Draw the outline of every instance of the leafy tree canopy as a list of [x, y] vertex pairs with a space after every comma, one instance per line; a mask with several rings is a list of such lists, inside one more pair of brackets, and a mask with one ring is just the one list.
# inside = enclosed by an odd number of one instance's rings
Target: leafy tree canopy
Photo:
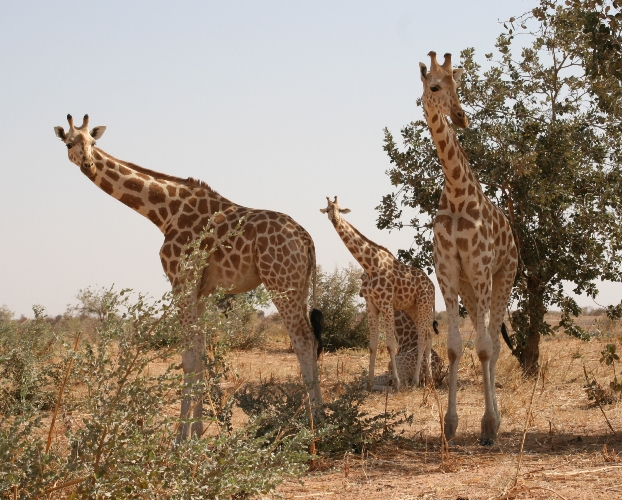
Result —
[[[471, 122], [468, 128], [457, 130], [459, 139], [488, 197], [505, 212], [512, 226], [519, 251], [519, 268], [512, 297], [515, 353], [527, 373], [537, 366], [539, 337], [561, 326], [570, 334], [583, 338], [588, 334], [571, 321], [581, 311], [574, 300], [563, 291], [563, 281], [574, 283], [574, 293], [597, 297], [596, 279], [622, 281], [622, 136], [619, 83], [616, 75], [601, 71], [594, 73], [594, 39], [587, 27], [586, 2], [569, 1], [564, 4], [541, 0], [538, 7], [518, 18], [509, 19], [496, 43], [496, 52], [480, 58], [472, 48], [461, 51], [461, 64], [466, 71], [458, 93]], [[385, 129], [384, 146], [392, 165], [387, 173], [396, 191], [383, 197], [379, 210], [378, 227], [392, 229], [408, 226], [414, 230], [414, 246], [400, 252], [400, 257], [431, 272], [433, 267], [432, 246], [432, 220], [437, 209], [444, 179], [435, 149], [424, 121], [414, 121], [401, 130], [403, 146], [398, 145], [392, 133]], [[562, 308], [562, 321], [553, 328], [544, 321], [544, 315], [552, 305]], [[406, 222], [405, 209], [415, 214]]]

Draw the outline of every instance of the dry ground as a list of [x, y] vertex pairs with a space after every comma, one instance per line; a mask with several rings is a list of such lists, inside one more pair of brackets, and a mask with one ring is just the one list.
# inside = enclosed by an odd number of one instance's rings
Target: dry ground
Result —
[[[381, 413], [386, 401], [389, 408], [406, 408], [415, 415], [414, 425], [406, 429], [407, 441], [402, 445], [373, 450], [363, 455], [350, 455], [322, 461], [300, 481], [284, 482], [270, 498], [412, 499], [547, 498], [589, 499], [596, 498], [622, 498], [622, 402], [594, 408], [589, 405], [584, 389], [584, 365], [602, 384], [612, 379], [611, 368], [599, 363], [600, 352], [606, 344], [620, 339], [619, 330], [616, 337], [598, 337], [587, 343], [560, 335], [541, 342], [542, 376], [534, 387], [534, 381], [521, 378], [518, 363], [504, 346], [498, 365], [497, 390], [502, 417], [498, 442], [492, 448], [478, 445], [479, 424], [483, 411], [482, 385], [478, 360], [468, 340], [473, 334], [468, 319], [463, 326], [465, 346], [459, 373], [458, 409], [460, 420], [457, 437], [450, 444], [448, 457], [441, 461], [438, 401], [446, 408], [447, 386], [438, 388], [439, 400], [428, 390], [417, 388], [395, 394], [372, 394], [368, 401], [369, 411]], [[284, 333], [272, 336], [266, 349], [235, 353], [234, 364], [239, 376], [256, 383], [270, 376], [277, 380], [299, 375], [297, 363]], [[325, 396], [330, 398], [331, 388], [337, 379], [351, 379], [367, 367], [368, 357], [364, 350], [325, 354], [323, 363], [322, 384]], [[582, 318], [583, 325], [593, 330], [607, 320], [588, 316]], [[516, 478], [520, 446], [527, 418], [528, 426], [520, 470]], [[435, 339], [434, 347], [444, 358], [446, 333]], [[386, 355], [377, 366], [386, 367]], [[527, 415], [532, 392], [534, 394], [531, 410]]]

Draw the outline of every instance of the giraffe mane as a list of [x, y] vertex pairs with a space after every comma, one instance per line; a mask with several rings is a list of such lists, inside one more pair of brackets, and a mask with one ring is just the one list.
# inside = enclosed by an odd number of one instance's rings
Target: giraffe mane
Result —
[[133, 163], [118, 159], [98, 148], [93, 149], [114, 161], [132, 170], [154, 177], [155, 179], [171, 181], [190, 187], [198, 187], [206, 189], [211, 193], [220, 196], [224, 201], [232, 203], [227, 199], [226, 199], [204, 181], [191, 177], [183, 178], [162, 173], [137, 165]]

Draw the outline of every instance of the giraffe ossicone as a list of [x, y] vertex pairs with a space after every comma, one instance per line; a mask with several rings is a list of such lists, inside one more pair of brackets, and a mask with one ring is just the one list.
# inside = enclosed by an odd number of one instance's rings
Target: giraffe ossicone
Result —
[[[248, 208], [236, 204], [220, 195], [204, 182], [189, 178], [185, 179], [156, 172], [115, 158], [95, 146], [95, 141], [103, 135], [106, 127], [96, 127], [88, 131], [88, 114], [79, 128], [74, 125], [72, 117], [68, 115], [69, 129], [67, 133], [61, 126], [55, 127], [55, 134], [67, 145], [69, 158], [96, 186], [153, 222], [164, 235], [164, 242], [160, 250], [160, 257], [163, 268], [175, 291], [183, 285], [179, 261], [184, 248], [208, 228], [212, 229], [202, 242], [201, 247], [213, 250], [201, 274], [200, 281], [181, 308], [181, 325], [191, 329], [200, 313], [200, 296], [208, 296], [218, 287], [235, 294], [250, 291], [263, 283], [268, 291], [276, 292], [273, 301], [283, 320], [301, 367], [302, 376], [309, 392], [309, 405], [317, 409], [322, 402], [317, 369], [317, 354], [321, 348], [321, 313], [317, 310], [308, 311], [309, 290], [312, 283], [314, 302], [316, 260], [314, 243], [307, 231], [289, 216], [275, 211]], [[182, 365], [184, 373], [184, 395], [181, 407], [181, 417], [193, 421], [184, 421], [179, 428], [178, 441], [202, 434], [202, 400], [191, 401], [192, 387], [203, 379], [205, 370], [205, 332], [194, 332], [182, 355]]]
[[420, 369], [425, 355], [428, 379], [431, 379], [431, 341], [434, 318], [434, 286], [431, 280], [422, 270], [405, 264], [396, 259], [389, 250], [371, 241], [341, 216], [351, 211], [340, 207], [336, 195], [333, 202], [327, 197], [327, 207], [319, 210], [328, 216], [338, 234], [350, 252], [364, 270], [364, 277], [361, 288], [361, 296], [365, 299], [370, 331], [369, 345], [370, 353], [368, 388], [372, 389], [374, 385], [374, 376], [379, 327], [384, 326], [387, 347], [390, 356], [392, 377], [395, 390], [400, 390], [401, 384], [396, 357], [397, 349], [395, 334], [395, 311], [405, 310], [415, 323], [419, 348], [413, 378], [414, 385], [418, 385]]
[[438, 281], [446, 305], [448, 320], [449, 398], [444, 427], [447, 440], [454, 438], [458, 424], [458, 417], [456, 407], [458, 366], [462, 351], [462, 341], [459, 329], [459, 296], [471, 317], [476, 334], [475, 349], [482, 366], [485, 410], [481, 423], [481, 444], [492, 445], [497, 436], [500, 420], [495, 388], [495, 369], [500, 349], [499, 333], [516, 274], [518, 254], [510, 225], [503, 212], [488, 199], [471, 169], [467, 156], [460, 144], [457, 135], [447, 120], [448, 115], [453, 124], [462, 128], [468, 126], [468, 119], [462, 108], [456, 91], [464, 69], [452, 67], [451, 54], [445, 54], [443, 65], [438, 64], [435, 52], [429, 52], [431, 62], [429, 71], [424, 63], [420, 63], [421, 79], [423, 83], [423, 103], [424, 113], [442, 168], [445, 180], [437, 212], [433, 223], [435, 268]]

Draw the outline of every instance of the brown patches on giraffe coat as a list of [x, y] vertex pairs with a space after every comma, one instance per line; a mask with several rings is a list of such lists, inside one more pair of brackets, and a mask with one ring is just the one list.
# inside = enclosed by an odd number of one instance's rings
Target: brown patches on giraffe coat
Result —
[[138, 210], [144, 206], [144, 203], [140, 197], [134, 196], [127, 193], [124, 193], [119, 200], [134, 210]]
[[448, 207], [448, 203], [446, 194], [443, 192], [441, 196], [438, 208], [439, 211], [446, 210]]
[[164, 220], [162, 221], [166, 221], [168, 217], [168, 211], [166, 207], [160, 207], [158, 210], [160, 217]]
[[135, 175], [140, 178], [146, 181], [152, 180], [151, 179], [151, 177], [143, 173], [139, 172], [135, 172]]
[[453, 158], [455, 154], [455, 150], [453, 146], [453, 144], [448, 151], [447, 156], [448, 161], [451, 161]]
[[99, 151], [95, 150], [93, 153], [95, 160], [102, 160], [103, 158]]
[[215, 215], [213, 220], [215, 224], [222, 224], [225, 220], [226, 218], [224, 214], [220, 212]]
[[114, 188], [112, 184], [106, 179], [105, 178], [101, 178], [99, 183], [99, 187], [105, 192], [110, 195], [114, 192]]
[[176, 215], [182, 203], [181, 200], [174, 200], [170, 202], [169, 207], [172, 216]]
[[189, 228], [193, 227], [194, 223], [200, 218], [199, 214], [195, 213], [187, 214], [183, 213], [178, 217], [177, 224], [180, 229]]
[[443, 236], [443, 235], [439, 233], [435, 235], [440, 244], [443, 249], [447, 251], [451, 249], [453, 246], [452, 242], [448, 239]]
[[451, 236], [452, 232], [453, 224], [453, 218], [450, 216], [441, 214], [436, 216], [435, 221], [435, 225], [438, 224], [442, 225], [448, 235]]
[[[118, 181], [120, 177], [120, 175], [114, 170], [108, 169], [103, 173], [114, 181]], [[102, 165], [103, 168], [103, 164], [102, 163], [98, 163], [98, 165]]]
[[148, 190], [148, 198], [149, 202], [153, 204], [158, 204], [166, 202], [166, 196], [163, 188], [159, 184], [155, 182], [150, 182]]
[[438, 145], [441, 151], [441, 153], [443, 153], [447, 144], [446, 144], [445, 140], [440, 140], [438, 143]]
[[170, 197], [175, 197], [177, 194], [177, 188], [174, 186], [169, 184], [165, 186]]
[[208, 204], [208, 200], [205, 198], [201, 198], [198, 203], [198, 205], [197, 210], [202, 214], [207, 214], [209, 211]]
[[[116, 163], [110, 160], [106, 160], [105, 165], [110, 169], [115, 169], [116, 167]], [[129, 175], [130, 172], [127, 172], [129, 173], [125, 175]]]
[[183, 199], [187, 198], [187, 197], [191, 196], [192, 193], [189, 190], [182, 187], [180, 188], [179, 189], [179, 197]]
[[152, 221], [155, 225], [159, 226], [162, 224], [162, 220], [159, 217], [156, 211], [152, 210], [150, 210], [147, 215], [147, 218]]
[[475, 220], [478, 220], [479, 218], [480, 213], [476, 202], [474, 201], [469, 201], [469, 202], [466, 207], [466, 213]]
[[[468, 187], [468, 196], [473, 196], [475, 193], [475, 189], [474, 185], [470, 184]], [[469, 173], [470, 175], [470, 172]]]
[[[124, 166], [119, 164], [118, 167], [119, 172], [123, 175], [126, 176], [132, 175], [130, 174], [134, 173], [128, 168], [124, 167]], [[113, 162], [108, 161], [107, 160], [107, 165]]]
[[142, 190], [144, 186], [144, 182], [141, 180], [133, 178], [130, 178], [123, 183], [123, 187], [132, 191], [140, 193]]
[[460, 177], [461, 171], [460, 166], [457, 166], [452, 170], [451, 175], [454, 180], [456, 180]]
[[466, 238], [456, 238], [456, 243], [459, 250], [463, 252], [467, 252], [469, 248], [468, 239]]
[[475, 229], [475, 224], [470, 220], [463, 217], [458, 218], [457, 229], [458, 232], [467, 231], [473, 229]]

